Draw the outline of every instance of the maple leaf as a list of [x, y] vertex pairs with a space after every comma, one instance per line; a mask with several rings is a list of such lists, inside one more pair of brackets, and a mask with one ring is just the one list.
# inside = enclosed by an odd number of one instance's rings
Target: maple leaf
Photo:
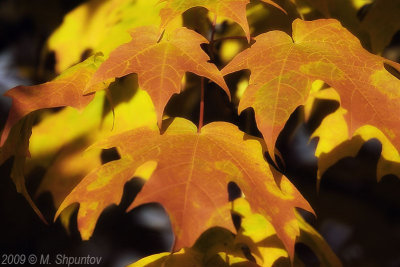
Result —
[[202, 253], [197, 251], [190, 248], [183, 248], [176, 253], [166, 252], [155, 254], [145, 257], [140, 260], [129, 265], [126, 267], [159, 267], [163, 266], [167, 267], [182, 266], [193, 266], [195, 267], [200, 266], [204, 266], [203, 257], [204, 257]]
[[[41, 109], [59, 107], [70, 106], [80, 110], [93, 100], [94, 95], [84, 95], [84, 91], [90, 79], [102, 61], [101, 55], [94, 55], [86, 60], [68, 69], [52, 81], [43, 84], [31, 86], [18, 86], [11, 89], [4, 94], [12, 99], [12, 105], [9, 113], [8, 118], [1, 136], [1, 145], [3, 145], [8, 136], [11, 129], [20, 119], [33, 111]], [[104, 88], [104, 84], [95, 85], [100, 89]]]
[[[347, 28], [361, 40], [364, 46], [368, 47], [373, 53], [381, 53], [390, 42], [395, 33], [400, 29], [400, 23], [396, 16], [400, 11], [400, 1], [372, 0], [290, 0], [298, 6], [300, 13], [306, 16], [310, 9], [314, 9], [321, 13], [326, 18], [334, 18], [340, 20], [343, 25]], [[359, 18], [360, 13], [360, 8], [369, 4], [371, 5], [363, 12], [366, 12], [362, 19]], [[309, 8], [300, 8], [303, 6], [307, 6]]]
[[186, 28], [180, 28], [175, 30], [169, 40], [164, 40], [159, 41], [159, 33], [156, 27], [140, 27], [134, 29], [131, 33], [132, 37], [132, 41], [119, 47], [112, 52], [109, 57], [100, 67], [93, 77], [92, 84], [96, 84], [114, 77], [120, 77], [132, 73], [138, 73], [139, 86], [149, 94], [154, 104], [156, 110], [159, 125], [161, 125], [164, 108], [166, 104], [172, 95], [181, 91], [181, 81], [186, 71], [192, 72], [198, 75], [206, 77], [213, 81], [223, 88], [230, 98], [229, 90], [220, 72], [215, 65], [207, 62], [209, 58], [205, 52], [201, 49], [200, 44], [208, 42], [205, 38], [197, 33]]
[[[72, 67], [64, 72], [54, 80], [40, 85], [32, 86], [18, 86], [8, 91], [5, 95], [12, 97], [13, 100], [7, 121], [1, 136], [0, 161], [1, 162], [14, 155], [14, 159], [11, 176], [16, 186], [17, 191], [23, 195], [41, 219], [46, 222], [43, 216], [32, 200], [25, 186], [25, 167], [26, 157], [30, 156], [29, 151], [29, 140], [32, 130], [33, 116], [32, 112], [39, 109], [64, 106], [68, 105], [76, 108], [81, 109], [89, 103], [93, 99], [93, 95], [85, 96], [82, 93], [91, 76], [103, 60], [99, 55], [94, 55], [83, 62]], [[105, 85], [98, 85], [102, 87]]]
[[[221, 266], [221, 263], [226, 263], [222, 266], [254, 266], [272, 267], [275, 261], [279, 258], [288, 256], [281, 241], [277, 238], [273, 240], [270, 238], [269, 242], [265, 242], [266, 247], [256, 245], [253, 241], [249, 240], [252, 236], [247, 236], [248, 234], [252, 235], [256, 238], [270, 237], [277, 234], [272, 225], [263, 217], [258, 214], [252, 214], [250, 206], [243, 198], [233, 201], [233, 211], [242, 217], [241, 224], [245, 229], [240, 229], [237, 235], [233, 234], [225, 228], [215, 227], [209, 229], [202, 234], [191, 248], [184, 248], [177, 252], [173, 253], [168, 252], [151, 255], [143, 258], [129, 265], [130, 267], [150, 266]], [[251, 255], [257, 255], [253, 252], [261, 248], [265, 261], [261, 261], [257, 258], [257, 262], [250, 261], [243, 253], [243, 249], [249, 242], [254, 246], [250, 247]], [[188, 264], [193, 262], [193, 265]]]
[[235, 243], [240, 244], [245, 244], [250, 250], [258, 265], [264, 267], [274, 266], [274, 263], [280, 258], [286, 258], [288, 264], [288, 253], [282, 243], [277, 236], [274, 226], [263, 216], [261, 214], [253, 213], [251, 208], [247, 200], [243, 197], [233, 200], [233, 212], [241, 217], [240, 227], [235, 239]]
[[[276, 237], [276, 232], [273, 225], [263, 216], [261, 214], [253, 213], [249, 204], [245, 198], [239, 198], [233, 201], [233, 211], [242, 217], [240, 229], [235, 239], [235, 243], [240, 244], [246, 244], [249, 248], [256, 261], [259, 266], [275, 266], [274, 262], [280, 258], [288, 258], [288, 253]], [[304, 220], [300, 214], [296, 211], [297, 222], [300, 228], [300, 234], [297, 238], [296, 242], [300, 242], [305, 244], [311, 248], [320, 261], [323, 266], [333, 266], [337, 267], [342, 266], [340, 261], [330, 248], [322, 236], [310, 225]], [[294, 262], [301, 259], [295, 257]], [[290, 265], [288, 261], [286, 265]]]
[[109, 204], [116, 203], [120, 200], [124, 183], [133, 177], [137, 167], [148, 161], [156, 162], [157, 166], [153, 174], [144, 186], [128, 210], [148, 202], [158, 202], [162, 204], [170, 216], [176, 238], [174, 250], [192, 245], [199, 235], [209, 227], [220, 226], [235, 231], [230, 216], [227, 188], [228, 182], [233, 181], [239, 185], [254, 210], [270, 219], [279, 237], [287, 248], [289, 255], [293, 256], [295, 238], [299, 232], [293, 208], [298, 207], [308, 210], [313, 210], [297, 190], [285, 177], [281, 178], [279, 186], [275, 182], [273, 172], [263, 158], [263, 150], [259, 139], [251, 140], [235, 126], [225, 122], [217, 122], [206, 125], [199, 134], [195, 125], [184, 119], [176, 118], [162, 136], [155, 129], [141, 128], [111, 137], [97, 144], [101, 147], [106, 148], [117, 146], [121, 155], [121, 160], [109, 162], [85, 177], [64, 201], [57, 212], [56, 216], [65, 208], [75, 202], [79, 202], [78, 226], [84, 239], [89, 238], [94, 229], [95, 223], [102, 210]]
[[106, 99], [105, 92], [98, 92], [92, 102], [81, 112], [71, 107], [67, 107], [59, 112], [43, 115], [39, 123], [33, 128], [29, 144], [29, 150], [32, 157], [27, 160], [26, 167], [27, 173], [39, 166], [47, 170], [35, 194], [38, 195], [46, 190], [52, 193], [55, 207], [59, 206], [63, 200], [80, 181], [84, 177], [91, 171], [101, 165], [101, 149], [91, 149], [86, 151], [87, 148], [103, 138], [146, 125], [155, 125], [156, 119], [154, 108], [147, 93], [140, 89], [133, 90], [138, 79], [124, 79], [113, 84], [110, 89], [110, 98], [117, 101], [120, 91], [128, 94], [135, 93], [124, 102], [118, 103], [114, 109], [114, 114], [110, 112], [104, 117], [105, 103]]
[[315, 9], [319, 13], [321, 13], [316, 16], [319, 18], [323, 17], [324, 18], [333, 18], [339, 20], [343, 25], [345, 27], [362, 41], [363, 44], [369, 46], [369, 40], [368, 33], [362, 27], [358, 12], [361, 7], [365, 4], [369, 3], [372, 0], [290, 0], [295, 3], [298, 8], [299, 13], [300, 13], [308, 19], [305, 20], [316, 19]]
[[[160, 2], [167, 2], [165, 6], [161, 9], [160, 13], [161, 21], [161, 28], [165, 28], [174, 18], [180, 15], [190, 8], [197, 7], [203, 7], [214, 13], [214, 15], [218, 17], [221, 16], [232, 20], [239, 24], [245, 33], [249, 41], [250, 39], [250, 33], [246, 15], [246, 5], [251, 2], [247, 0], [190, 0], [163, 0]], [[277, 4], [270, 0], [262, 0], [262, 1], [275, 7], [281, 10], [285, 13], [287, 12]]]
[[[374, 138], [379, 140], [382, 145], [381, 155], [378, 161], [377, 168], [377, 180], [380, 181], [382, 177], [389, 174], [393, 174], [400, 177], [400, 156], [397, 149], [393, 146], [388, 138], [377, 128], [369, 125], [365, 125], [359, 128], [355, 131], [353, 136], [349, 136], [347, 123], [345, 119], [345, 114], [349, 112], [340, 106], [336, 111], [330, 114], [323, 119], [320, 125], [312, 134], [310, 139], [317, 137], [319, 138], [318, 144], [316, 148], [315, 155], [318, 159], [317, 186], [319, 188], [320, 181], [322, 176], [327, 169], [336, 163], [341, 159], [347, 157], [355, 157], [364, 143], [369, 140]], [[340, 102], [340, 98], [336, 91], [332, 88], [328, 88], [317, 92], [311, 97], [314, 101], [320, 99], [331, 100]], [[313, 100], [308, 103], [309, 106], [313, 105]]]
[[400, 81], [385, 69], [384, 62], [400, 70], [400, 65], [396, 63], [370, 53], [363, 49], [358, 39], [349, 32], [337, 21], [332, 19], [311, 21], [303, 21], [298, 19], [293, 22], [293, 39], [285, 33], [278, 31], [272, 31], [255, 37], [256, 42], [252, 47], [242, 52], [231, 61], [221, 72], [225, 75], [243, 69], [250, 69], [251, 73], [249, 85], [244, 94], [239, 104], [239, 112], [251, 106], [255, 111], [257, 124], [266, 141], [269, 151], [272, 157], [276, 139], [290, 115], [298, 106], [305, 103], [310, 90], [312, 81], [321, 80], [337, 90], [342, 100], [342, 106], [349, 111], [345, 116], [350, 136], [360, 127], [367, 124], [380, 128], [396, 147], [400, 148], [400, 127], [396, 114], [400, 113]]
[[129, 41], [130, 37], [128, 30], [135, 27], [147, 25], [158, 25], [160, 22], [159, 13], [161, 6], [157, 4], [158, 0], [138, 0], [134, 1], [128, 0], [91, 0], [82, 4], [67, 14], [59, 28], [51, 35], [47, 42], [48, 49], [55, 52], [56, 62], [56, 71], [59, 73], [74, 64], [80, 61], [85, 54], [89, 53], [102, 52], [106, 59], [110, 52], [120, 45]]
[[[232, 211], [241, 217], [239, 232], [235, 235], [223, 228], [216, 227], [209, 229], [201, 235], [194, 245], [190, 248], [186, 248], [174, 253], [167, 252], [151, 255], [143, 258], [127, 266], [135, 267], [146, 266], [189, 266], [191, 263], [194, 266], [220, 266], [223, 261], [228, 266], [256, 266], [269, 267], [276, 266], [276, 261], [280, 258], [280, 265], [285, 266], [290, 266], [290, 262], [288, 258], [288, 254], [281, 241], [277, 238], [275, 229], [272, 225], [266, 218], [259, 214], [252, 212], [249, 204], [245, 198], [238, 198], [232, 202]], [[296, 211], [296, 216], [301, 232], [296, 242], [301, 242], [311, 248], [320, 261], [325, 266], [339, 267], [343, 265], [320, 234], [302, 218], [300, 214]], [[255, 262], [251, 261], [244, 255], [243, 250], [244, 246], [248, 248]], [[294, 266], [304, 266], [296, 254], [294, 261]]]
[[167, 252], [151, 255], [143, 258], [127, 266], [130, 267], [153, 266], [172, 266], [228, 266], [228, 265], [253, 267], [260, 266], [255, 263], [248, 260], [245, 256], [242, 249], [241, 244], [235, 243], [235, 236], [229, 231], [223, 228], [215, 227], [203, 233], [191, 248], [184, 248], [175, 253]]

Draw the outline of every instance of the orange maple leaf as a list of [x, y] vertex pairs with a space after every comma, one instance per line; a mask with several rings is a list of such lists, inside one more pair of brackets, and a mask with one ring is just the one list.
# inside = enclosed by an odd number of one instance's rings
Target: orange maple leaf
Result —
[[[68, 69], [52, 81], [43, 84], [31, 86], [18, 86], [9, 90], [5, 94], [13, 99], [12, 105], [9, 113], [8, 118], [1, 136], [1, 147], [7, 138], [12, 127], [22, 118], [33, 111], [41, 109], [59, 107], [70, 106], [80, 110], [89, 104], [93, 100], [94, 94], [84, 95], [84, 91], [92, 76], [95, 72], [102, 61], [102, 57], [97, 54], [78, 64]], [[99, 88], [104, 88], [104, 85], [99, 84]]]
[[200, 44], [207, 43], [207, 40], [199, 34], [186, 28], [179, 28], [175, 30], [169, 40], [164, 40], [159, 41], [159, 33], [156, 27], [147, 26], [134, 29], [131, 33], [132, 37], [132, 41], [119, 47], [112, 52], [109, 57], [100, 67], [93, 77], [92, 85], [110, 78], [119, 77], [132, 73], [138, 73], [139, 86], [149, 94], [155, 106], [159, 125], [161, 125], [164, 108], [166, 104], [173, 94], [181, 92], [181, 81], [186, 71], [209, 78], [223, 88], [230, 98], [230, 93], [220, 72], [215, 65], [207, 62], [209, 58], [205, 52], [201, 49]]
[[[235, 22], [239, 24], [244, 31], [248, 40], [250, 40], [250, 33], [246, 15], [246, 5], [251, 2], [248, 0], [191, 0], [162, 0], [159, 2], [167, 2], [165, 7], [160, 10], [161, 24], [162, 29], [166, 27], [174, 18], [180, 15], [190, 8], [197, 7], [202, 7], [206, 8], [217, 16], [221, 16], [230, 19]], [[262, 1], [275, 7], [281, 10], [285, 13], [287, 12], [277, 4], [271, 0], [262, 0]]]
[[61, 205], [56, 215], [72, 203], [79, 201], [78, 226], [84, 239], [89, 238], [93, 231], [97, 219], [104, 208], [109, 205], [120, 201], [124, 183], [134, 176], [136, 168], [146, 162], [151, 161], [157, 162], [157, 167], [128, 210], [148, 202], [159, 202], [164, 206], [170, 217], [176, 238], [174, 249], [191, 246], [201, 233], [210, 227], [219, 226], [235, 231], [231, 219], [227, 188], [228, 182], [233, 181], [239, 185], [254, 211], [269, 218], [287, 249], [291, 257], [294, 253], [294, 243], [299, 231], [294, 211], [295, 206], [311, 211], [311, 207], [286, 177], [282, 176], [278, 186], [274, 178], [276, 174], [264, 160], [261, 139], [251, 139], [234, 125], [223, 122], [216, 122], [206, 125], [199, 134], [195, 125], [184, 119], [176, 118], [162, 136], [157, 130], [145, 128], [129, 131], [109, 138], [99, 143], [100, 147], [107, 148], [116, 146], [120, 150], [122, 159], [108, 163], [86, 176], [82, 181], [67, 197]]
[[363, 48], [358, 40], [337, 21], [332, 19], [327, 20], [303, 21], [298, 19], [293, 22], [293, 39], [285, 33], [280, 31], [273, 31], [257, 36], [255, 44], [235, 57], [221, 72], [225, 75], [243, 69], [251, 69], [250, 83], [243, 96], [239, 105], [239, 112], [249, 107], [254, 107], [257, 124], [265, 139], [271, 156], [273, 155], [276, 139], [292, 112], [300, 105], [305, 103], [311, 87], [311, 82], [318, 79], [323, 81], [338, 91], [342, 100], [341, 105], [349, 111], [345, 116], [349, 129], [349, 137], [360, 127], [366, 124], [373, 125], [381, 129], [397, 148], [400, 148], [400, 125], [397, 120], [400, 112], [400, 81], [385, 69], [384, 62], [400, 70], [400, 65], [396, 63], [370, 53]]

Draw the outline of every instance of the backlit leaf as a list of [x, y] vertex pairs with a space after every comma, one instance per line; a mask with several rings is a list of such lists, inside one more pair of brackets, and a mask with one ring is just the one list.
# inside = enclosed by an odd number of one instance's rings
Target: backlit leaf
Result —
[[211, 227], [218, 226], [234, 231], [230, 215], [227, 189], [227, 185], [231, 180], [239, 185], [254, 211], [261, 214], [270, 220], [288, 251], [289, 255], [293, 256], [295, 239], [299, 232], [293, 208], [300, 207], [307, 210], [312, 209], [295, 188], [285, 177], [281, 178], [278, 186], [275, 182], [273, 172], [263, 158], [263, 150], [259, 140], [251, 139], [231, 124], [222, 122], [211, 123], [202, 128], [201, 133], [197, 133], [196, 127], [190, 121], [176, 118], [162, 136], [158, 131], [143, 128], [127, 132], [107, 139], [97, 145], [104, 148], [117, 146], [122, 156], [121, 160], [109, 162], [85, 177], [60, 206], [57, 215], [65, 208], [75, 202], [81, 203], [78, 215], [78, 226], [84, 239], [90, 237], [97, 219], [102, 209], [113, 203], [118, 203], [121, 197], [123, 185], [133, 176], [137, 167], [149, 160], [157, 162], [157, 167], [128, 210], [148, 202], [160, 202], [169, 214], [175, 235], [175, 251], [192, 245], [202, 232]]
[[164, 267], [185, 266], [190, 266], [197, 267], [204, 266], [202, 263], [202, 254], [190, 248], [184, 248], [179, 251], [175, 253], [165, 252], [148, 256], [132, 264], [128, 265], [128, 267]]
[[298, 106], [305, 103], [310, 90], [312, 81], [321, 80], [336, 89], [340, 95], [342, 107], [348, 110], [345, 116], [350, 136], [362, 125], [368, 124], [379, 128], [398, 149], [400, 145], [400, 127], [397, 116], [400, 111], [400, 81], [385, 69], [384, 62], [400, 70], [400, 65], [370, 53], [363, 49], [358, 40], [335, 20], [325, 20], [307, 21], [295, 20], [293, 24], [293, 39], [285, 33], [278, 31], [274, 31], [259, 35], [255, 38], [256, 42], [252, 47], [242, 52], [231, 61], [222, 71], [224, 75], [243, 69], [251, 69], [250, 83], [239, 104], [239, 112], [248, 107], [254, 107], [257, 124], [265, 139], [271, 156], [273, 156], [273, 151], [277, 137], [291, 114]]
[[33, 128], [29, 149], [31, 157], [27, 162], [27, 168], [32, 169], [38, 166], [45, 168], [46, 172], [35, 195], [48, 191], [52, 193], [55, 206], [58, 207], [62, 201], [80, 181], [84, 177], [95, 168], [101, 165], [101, 149], [91, 149], [86, 151], [87, 147], [106, 137], [146, 125], [155, 125], [156, 119], [154, 108], [147, 93], [140, 89], [133, 90], [137, 79], [125, 79], [112, 87], [111, 96], [122, 91], [133, 95], [114, 107], [115, 118], [111, 111], [103, 118], [106, 98], [104, 92], [98, 92], [92, 102], [81, 112], [69, 107], [56, 113], [45, 116], [38, 125]]
[[370, 48], [370, 39], [366, 30], [362, 27], [360, 19], [358, 15], [359, 10], [363, 5], [371, 2], [373, 0], [292, 0], [290, 1], [295, 2], [298, 7], [299, 12], [304, 16], [306, 20], [310, 20], [318, 18], [331, 18], [339, 20], [344, 27], [357, 37], [366, 48]]
[[[245, 33], [249, 41], [250, 35], [249, 28], [246, 16], [246, 5], [251, 1], [247, 0], [162, 0], [162, 2], [166, 2], [166, 6], [162, 8], [160, 12], [161, 21], [161, 27], [164, 28], [171, 20], [180, 15], [187, 10], [194, 7], [202, 7], [206, 8], [213, 13], [218, 17], [224, 17], [232, 20], [239, 24]], [[261, 0], [264, 2], [274, 6], [279, 9], [286, 13], [279, 5], [274, 2], [270, 0]]]
[[[317, 177], [319, 185], [321, 177], [326, 170], [343, 158], [348, 157], [355, 157], [364, 143], [369, 140], [375, 138], [381, 142], [382, 146], [382, 151], [377, 166], [377, 176], [378, 182], [384, 175], [393, 174], [400, 177], [400, 156], [397, 149], [393, 145], [389, 139], [377, 128], [370, 125], [365, 125], [357, 129], [353, 136], [349, 136], [347, 123], [344, 116], [348, 111], [341, 107], [339, 109], [325, 117], [318, 128], [313, 133], [311, 138], [318, 137], [319, 139], [315, 154], [318, 159], [318, 170]], [[335, 93], [334, 89], [330, 88], [321, 91], [316, 94], [316, 99], [328, 99], [341, 102], [339, 96]]]
[[273, 266], [274, 262], [280, 258], [288, 258], [288, 253], [282, 243], [276, 235], [276, 231], [273, 225], [265, 217], [260, 214], [253, 213], [249, 204], [245, 198], [238, 198], [233, 203], [233, 211], [240, 215], [242, 219], [241, 222], [241, 228], [237, 234], [235, 242], [246, 244], [250, 249], [256, 261], [259, 266], [268, 267]]
[[[278, 266], [291, 266], [288, 254], [281, 241], [277, 238], [275, 229], [272, 225], [266, 218], [259, 214], [253, 213], [249, 204], [245, 198], [239, 198], [233, 201], [232, 211], [241, 216], [240, 228], [236, 236], [226, 229], [216, 227], [210, 229], [203, 233], [192, 247], [180, 250], [179, 252], [173, 253], [166, 252], [148, 256], [128, 266], [188, 266], [189, 262], [197, 266], [208, 266], [212, 267], [217, 266], [257, 266], [268, 267], [277, 266], [276, 261], [280, 259]], [[302, 232], [296, 241], [307, 245], [317, 256], [322, 266], [328, 266], [337, 267], [342, 266], [340, 261], [332, 251], [321, 235], [296, 212], [297, 221]], [[246, 257], [243, 251], [244, 247], [250, 248], [251, 257], [257, 261], [255, 262], [249, 260], [248, 256]], [[297, 256], [294, 261], [294, 266], [304, 266], [299, 264], [301, 260]]]
[[112, 52], [109, 57], [100, 67], [93, 77], [92, 84], [96, 84], [111, 78], [120, 77], [132, 73], [138, 73], [139, 86], [149, 94], [154, 104], [156, 110], [159, 126], [161, 124], [164, 107], [172, 95], [181, 91], [181, 80], [186, 72], [192, 72], [198, 75], [208, 78], [221, 86], [230, 98], [230, 93], [220, 72], [215, 65], [207, 62], [209, 58], [205, 52], [201, 49], [200, 44], [207, 43], [206, 39], [197, 33], [186, 28], [180, 28], [174, 31], [167, 41], [165, 36], [159, 43], [159, 31], [154, 27], [142, 27], [131, 30], [132, 41], [119, 47]]
[[[241, 229], [236, 237], [235, 242], [239, 243], [241, 242], [248, 245], [259, 266], [267, 267], [274, 266], [275, 261], [281, 258], [285, 258], [287, 259], [285, 266], [290, 266], [290, 262], [288, 258], [288, 254], [281, 242], [276, 237], [276, 232], [273, 226], [266, 218], [259, 214], [252, 212], [248, 202], [243, 198], [239, 198], [234, 201], [233, 208], [234, 211], [241, 215], [242, 219], [241, 224]], [[320, 234], [302, 218], [300, 214], [296, 211], [297, 224], [299, 225], [301, 231], [296, 241], [306, 244], [317, 256], [322, 266], [333, 266], [337, 267], [342, 266], [340, 261]], [[300, 259], [295, 258], [295, 262]], [[279, 263], [283, 263], [282, 259]]]
[[[313, 8], [319, 12], [326, 18], [334, 18], [340, 20], [342, 24], [360, 39], [365, 46], [369, 48], [375, 53], [381, 53], [390, 42], [395, 33], [400, 29], [400, 23], [396, 16], [400, 11], [400, 1], [396, 0], [391, 1], [383, 0], [297, 0], [291, 0], [298, 6], [301, 13], [306, 16]], [[360, 9], [366, 5], [371, 5], [362, 12], [366, 14], [361, 18], [359, 17]]]
[[56, 62], [56, 71], [60, 72], [72, 65], [82, 60], [85, 53], [89, 53], [102, 52], [107, 58], [111, 51], [120, 45], [129, 41], [130, 37], [128, 30], [135, 27], [149, 25], [157, 25], [160, 23], [159, 12], [162, 6], [157, 4], [158, 0], [92, 0], [84, 3], [79, 6], [66, 15], [62, 25], [52, 34], [47, 43], [48, 49], [55, 52]]
[[[2, 133], [1, 140], [1, 145], [3, 145], [8, 136], [11, 129], [19, 120], [33, 111], [41, 109], [68, 106], [81, 110], [89, 104], [95, 95], [84, 95], [84, 91], [92, 76], [102, 61], [101, 55], [95, 55], [65, 71], [52, 81], [43, 84], [32, 86], [18, 86], [6, 92], [5, 96], [11, 97], [13, 100], [6, 124]], [[95, 90], [104, 88], [104, 84], [97, 84]]]

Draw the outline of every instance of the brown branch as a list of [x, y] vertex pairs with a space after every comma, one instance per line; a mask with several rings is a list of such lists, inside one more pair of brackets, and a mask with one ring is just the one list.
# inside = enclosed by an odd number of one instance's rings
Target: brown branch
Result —
[[201, 77], [201, 85], [200, 102], [199, 120], [198, 127], [198, 133], [200, 133], [203, 125], [204, 115], [204, 77]]

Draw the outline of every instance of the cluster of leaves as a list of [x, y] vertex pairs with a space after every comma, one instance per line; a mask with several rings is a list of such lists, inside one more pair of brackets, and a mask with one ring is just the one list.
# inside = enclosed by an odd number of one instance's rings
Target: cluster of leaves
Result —
[[[321, 1], [305, 0], [275, 1], [222, 0], [218, 1], [148, 0], [88, 1], [69, 13], [61, 26], [49, 39], [48, 48], [56, 53], [56, 71], [63, 72], [52, 81], [34, 86], [17, 86], [6, 93], [13, 101], [7, 122], [2, 132], [0, 162], [14, 156], [12, 176], [18, 191], [22, 193], [41, 216], [25, 187], [25, 174], [36, 166], [43, 166], [47, 171], [37, 193], [51, 191], [58, 209], [56, 216], [67, 222], [71, 212], [61, 212], [74, 203], [79, 203], [78, 226], [83, 239], [90, 239], [103, 208], [121, 201], [123, 185], [136, 175], [147, 180], [128, 210], [149, 202], [159, 202], [169, 215], [175, 236], [173, 252], [154, 255], [132, 264], [136, 266], [260, 265], [269, 267], [284, 257], [283, 264], [302, 264], [294, 256], [295, 240], [305, 243], [314, 249], [320, 261], [329, 266], [341, 266], [339, 261], [316, 231], [301, 218], [294, 208], [314, 211], [293, 184], [278, 169], [280, 158], [274, 144], [290, 116], [298, 106], [304, 105], [305, 120], [309, 119], [320, 99], [339, 102], [341, 107], [326, 117], [312, 136], [320, 138], [317, 149], [319, 179], [326, 169], [343, 157], [356, 154], [364, 141], [377, 137], [382, 143], [382, 153], [377, 170], [378, 179], [387, 174], [399, 175], [400, 126], [397, 117], [400, 111], [400, 80], [391, 73], [400, 71], [400, 65], [368, 51], [381, 52], [400, 25], [378, 21], [391, 27], [381, 31], [370, 22], [382, 16], [380, 4], [394, 12], [400, 10], [398, 3], [388, 7], [378, 0], [374, 2], [361, 23], [353, 10], [329, 0]], [[215, 83], [237, 107], [239, 113], [248, 108], [253, 108], [257, 126], [263, 138], [258, 138], [242, 131], [234, 124], [218, 121], [203, 126], [204, 90], [211, 88], [210, 83]], [[200, 76], [202, 81], [194, 85], [201, 93], [199, 122], [197, 126], [187, 119], [168, 117], [164, 110], [172, 96], [193, 85], [187, 71]], [[281, 30], [271, 30], [261, 27], [266, 12], [275, 12], [284, 22]], [[223, 77], [245, 69], [251, 72], [248, 82], [244, 79], [229, 89]], [[121, 158], [102, 164], [100, 155], [103, 149], [116, 148]], [[228, 185], [233, 182], [241, 189], [242, 196], [235, 200], [229, 198]], [[231, 216], [232, 212], [242, 218], [240, 225], [234, 225]], [[335, 19], [314, 19], [317, 17], [337, 17], [347, 28]], [[48, 109], [66, 107], [56, 113]], [[226, 29], [218, 31], [218, 25], [225, 25]], [[90, 56], [80, 64], [82, 55]], [[368, 2], [354, 0], [354, 5]], [[264, 157], [266, 152], [270, 158], [269, 164]], [[185, 16], [189, 12], [194, 12], [197, 16]], [[32, 128], [34, 120], [39, 122]]]

